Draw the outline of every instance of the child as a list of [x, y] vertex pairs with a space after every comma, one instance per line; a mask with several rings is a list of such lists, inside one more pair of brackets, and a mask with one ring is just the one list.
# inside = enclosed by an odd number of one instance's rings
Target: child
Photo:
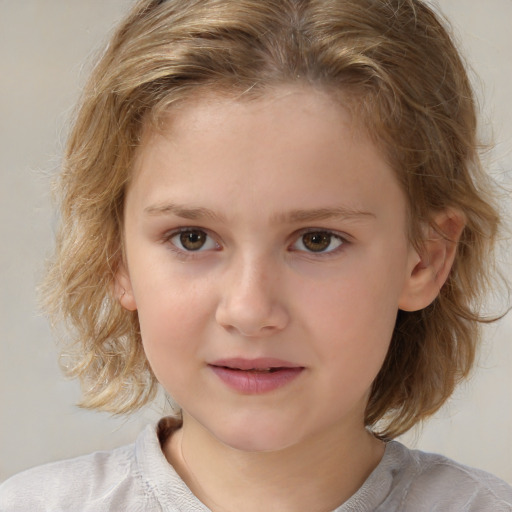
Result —
[[46, 304], [52, 317], [72, 323], [77, 348], [71, 374], [82, 379], [85, 406], [125, 414], [150, 401], [158, 382], [182, 409], [179, 417], [162, 419], [156, 429], [148, 427], [132, 446], [36, 468], [10, 479], [0, 489], [0, 510], [172, 511], [351, 511], [512, 510], [512, 488], [498, 479], [440, 456], [411, 451], [392, 439], [438, 410], [472, 366], [478, 342], [479, 302], [488, 284], [491, 253], [499, 221], [478, 157], [474, 100], [463, 65], [447, 33], [429, 7], [416, 0], [140, 0], [120, 26], [89, 81], [70, 139], [60, 181], [61, 223], [55, 258], [45, 285]]

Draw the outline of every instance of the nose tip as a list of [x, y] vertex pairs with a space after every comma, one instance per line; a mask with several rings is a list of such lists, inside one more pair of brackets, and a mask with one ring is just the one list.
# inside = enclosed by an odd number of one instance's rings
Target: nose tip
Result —
[[216, 319], [218, 324], [227, 329], [236, 331], [245, 337], [260, 337], [270, 335], [283, 329], [286, 325], [288, 321], [286, 312], [280, 305], [274, 304], [268, 304], [266, 308], [261, 305], [254, 304], [254, 301], [233, 298], [229, 303], [225, 302], [218, 307], [216, 315]]
[[250, 338], [265, 337], [266, 335], [270, 335], [275, 332], [281, 329], [276, 326], [265, 326], [267, 325], [262, 326], [254, 325], [244, 329], [243, 331], [240, 327], [236, 327], [236, 329], [243, 337]]
[[216, 319], [217, 323], [228, 330], [235, 331], [245, 337], [262, 337], [271, 335], [283, 329], [289, 321], [288, 313], [278, 290], [279, 284], [274, 281], [270, 283], [263, 275], [253, 275], [249, 278], [236, 280], [230, 285], [226, 283], [216, 313]]

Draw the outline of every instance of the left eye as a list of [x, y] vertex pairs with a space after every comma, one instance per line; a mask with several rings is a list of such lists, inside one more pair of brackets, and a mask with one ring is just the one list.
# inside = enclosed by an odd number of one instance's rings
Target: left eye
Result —
[[293, 245], [292, 248], [295, 250], [304, 251], [314, 253], [326, 253], [334, 251], [344, 243], [343, 239], [339, 236], [327, 231], [313, 231], [311, 232], [303, 233]]
[[209, 250], [217, 248], [217, 244], [215, 242], [205, 231], [197, 229], [189, 229], [187, 230], [183, 230], [175, 234], [169, 239], [171, 243], [181, 250], [189, 252]]

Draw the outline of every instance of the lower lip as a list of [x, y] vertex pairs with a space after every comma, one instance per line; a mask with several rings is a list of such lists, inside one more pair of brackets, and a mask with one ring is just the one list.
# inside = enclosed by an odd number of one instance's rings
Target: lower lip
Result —
[[266, 373], [232, 369], [225, 367], [209, 365], [212, 370], [227, 386], [239, 392], [247, 394], [261, 394], [273, 391], [285, 386], [298, 377], [305, 368], [300, 367], [286, 368], [281, 368], [275, 371]]

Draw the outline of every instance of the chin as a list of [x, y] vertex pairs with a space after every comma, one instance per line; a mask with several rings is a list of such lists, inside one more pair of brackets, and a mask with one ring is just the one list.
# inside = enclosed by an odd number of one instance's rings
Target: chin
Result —
[[224, 444], [235, 450], [254, 453], [264, 453], [280, 451], [290, 446], [290, 440], [289, 438], [284, 441], [274, 438], [270, 435], [259, 435], [253, 436], [241, 435], [237, 437], [233, 435], [224, 440], [225, 439], [218, 439]]
[[236, 424], [234, 421], [222, 428], [211, 432], [221, 443], [236, 450], [247, 452], [276, 452], [287, 448], [299, 441], [291, 436], [295, 430], [290, 427], [280, 427], [273, 422], [270, 425], [261, 420], [256, 422]]

